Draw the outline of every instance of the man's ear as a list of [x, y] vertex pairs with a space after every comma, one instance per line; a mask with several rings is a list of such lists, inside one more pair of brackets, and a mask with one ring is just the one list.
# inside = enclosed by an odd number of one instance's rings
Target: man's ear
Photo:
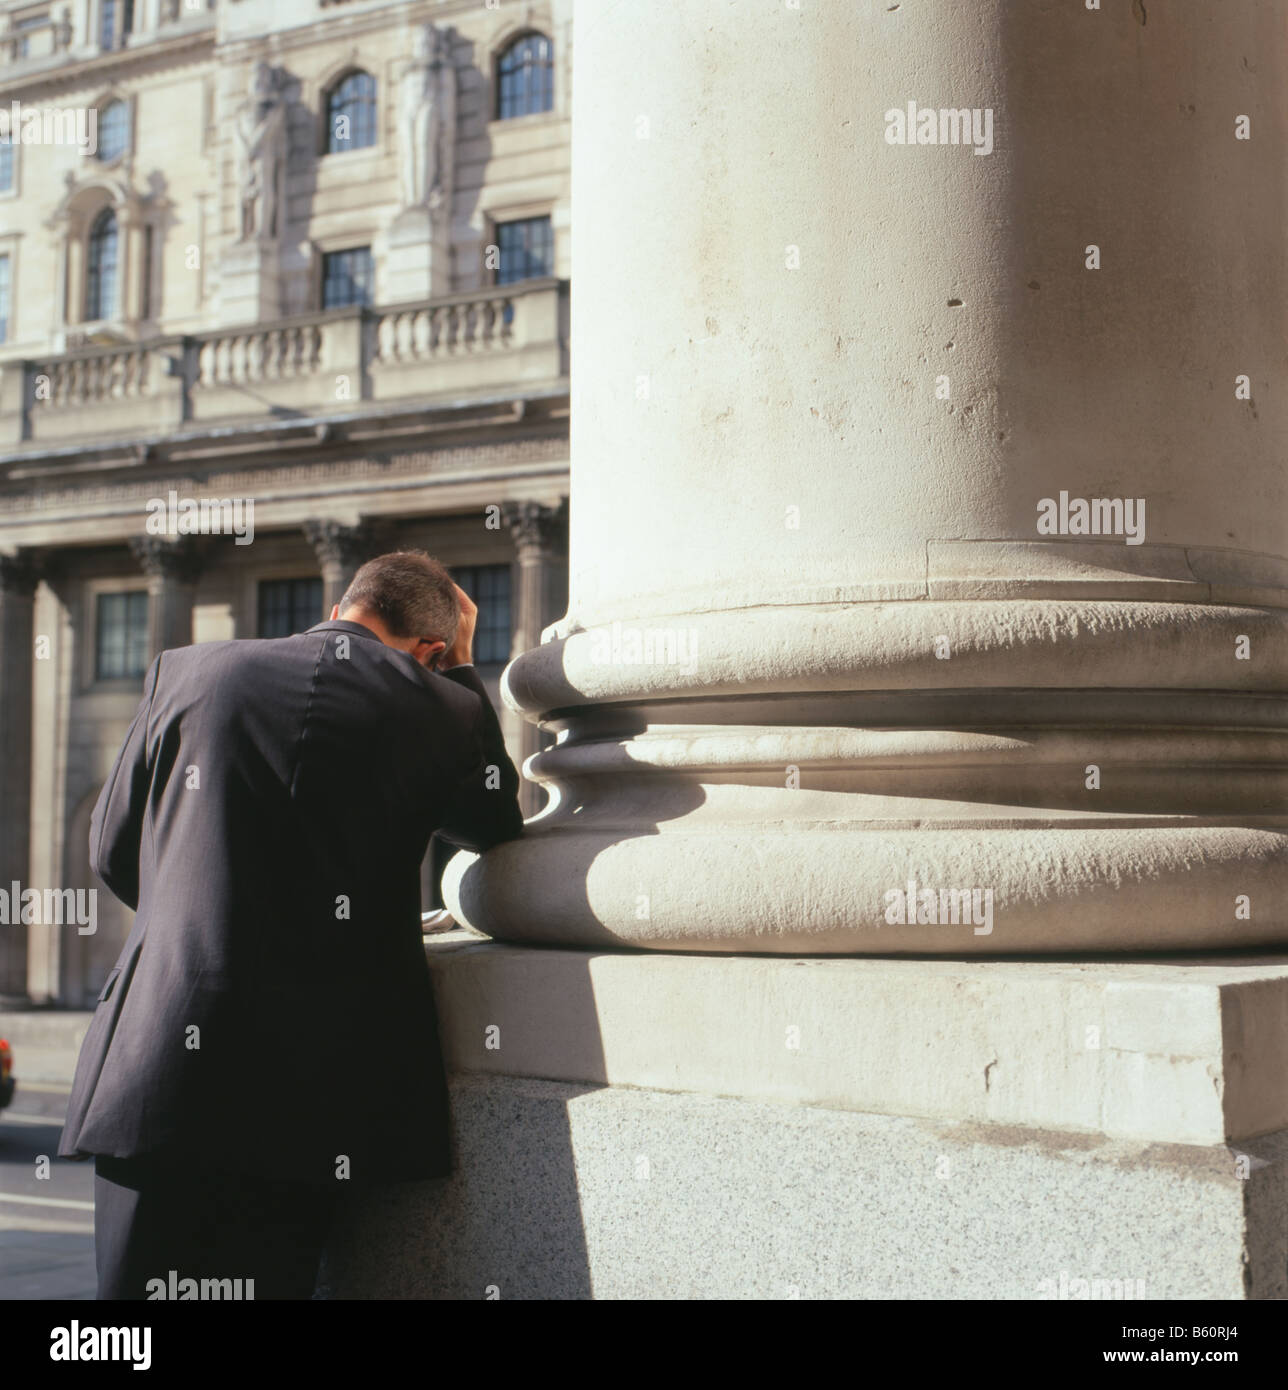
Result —
[[426, 643], [424, 652], [416, 658], [429, 669], [436, 669], [438, 659], [447, 648], [447, 644], [442, 640], [431, 643]]
[[338, 604], [333, 606], [330, 616], [330, 620], [335, 622], [339, 617], [340, 609]]

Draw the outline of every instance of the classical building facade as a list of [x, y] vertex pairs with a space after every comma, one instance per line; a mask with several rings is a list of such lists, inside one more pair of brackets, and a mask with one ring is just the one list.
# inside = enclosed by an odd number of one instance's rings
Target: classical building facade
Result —
[[[568, 457], [568, 371], [570, 4], [279, 0], [72, 0], [72, 4], [5, 0], [0, 19], [0, 385], [0, 883], [43, 891], [92, 888], [86, 845], [89, 816], [157, 650], [194, 641], [280, 636], [322, 619], [362, 559], [387, 548], [424, 547], [444, 560], [481, 605], [478, 664], [493, 688], [504, 664], [564, 610]], [[0, 925], [0, 995], [78, 1006], [93, 1002], [126, 931], [128, 914], [102, 892], [93, 931], [41, 921]], [[505, 715], [516, 761], [536, 749], [536, 731]]]

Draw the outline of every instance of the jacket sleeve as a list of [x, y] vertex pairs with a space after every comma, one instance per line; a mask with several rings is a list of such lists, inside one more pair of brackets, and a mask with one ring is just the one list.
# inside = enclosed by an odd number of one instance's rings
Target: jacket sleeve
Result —
[[91, 817], [89, 836], [90, 866], [114, 895], [132, 909], [137, 909], [139, 889], [139, 856], [142, 828], [147, 807], [152, 772], [147, 737], [149, 718], [158, 680], [161, 658], [158, 654], [145, 679], [143, 697], [124, 742], [100, 794]]
[[438, 833], [445, 840], [464, 849], [480, 852], [521, 835], [524, 821], [518, 803], [519, 775], [506, 750], [499, 721], [482, 681], [473, 666], [459, 666], [441, 674], [477, 695], [477, 714], [467, 737], [466, 770], [455, 782], [444, 800], [444, 819]]

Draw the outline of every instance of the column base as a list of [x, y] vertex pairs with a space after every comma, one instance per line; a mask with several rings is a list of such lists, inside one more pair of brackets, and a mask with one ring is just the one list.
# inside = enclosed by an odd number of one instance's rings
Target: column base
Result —
[[332, 1245], [325, 1280], [329, 1297], [462, 1298], [1269, 1299], [1288, 1295], [1288, 1106], [1281, 1082], [1288, 1045], [1288, 961], [1282, 957], [1146, 963], [820, 961], [710, 958], [509, 948], [455, 934], [428, 946], [452, 1083], [457, 1172], [449, 1179], [391, 1188], [358, 1204]]
[[[766, 609], [572, 633], [524, 654], [508, 667], [502, 685], [511, 704], [560, 734], [559, 744], [528, 759], [526, 775], [550, 789], [553, 801], [521, 840], [454, 864], [444, 889], [456, 918], [504, 940], [673, 950], [827, 954], [998, 954], [1256, 947], [1288, 942], [1288, 703], [1280, 692], [1288, 655], [1284, 610], [1199, 604], [1041, 599]], [[1242, 670], [1235, 655], [1245, 640], [1258, 658]]]

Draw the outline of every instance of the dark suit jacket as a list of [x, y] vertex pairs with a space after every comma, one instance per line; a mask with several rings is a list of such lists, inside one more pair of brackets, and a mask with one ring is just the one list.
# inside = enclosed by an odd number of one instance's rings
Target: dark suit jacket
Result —
[[419, 868], [432, 832], [477, 851], [521, 833], [517, 775], [481, 681], [470, 667], [434, 675], [354, 622], [332, 621], [284, 639], [225, 641], [166, 651], [150, 666], [140, 707], [91, 817], [91, 864], [113, 893], [138, 914], [102, 994], [80, 1053], [59, 1154], [131, 1157], [163, 1149], [194, 1153], [258, 1175], [332, 1184], [344, 1157], [354, 1181], [411, 1179], [451, 1172], [445, 1077], [420, 923]]

